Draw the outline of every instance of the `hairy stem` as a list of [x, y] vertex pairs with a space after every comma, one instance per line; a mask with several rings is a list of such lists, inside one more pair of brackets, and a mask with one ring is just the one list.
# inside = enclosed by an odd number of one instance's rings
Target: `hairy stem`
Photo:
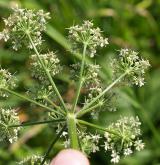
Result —
[[30, 102], [41, 107], [46, 109], [51, 112], [53, 112], [62, 116], [63, 116], [63, 114], [55, 110], [40, 103], [35, 101], [36, 100], [33, 100], [25, 96], [13, 91], [9, 89], [3, 88], [3, 90], [7, 91], [7, 92], [16, 96], [22, 99]]
[[78, 123], [81, 124], [92, 127], [99, 130], [113, 134], [117, 136], [121, 137], [119, 133], [118, 135], [118, 133], [107, 129], [108, 128], [101, 127], [101, 126], [90, 123], [83, 120], [79, 120], [78, 118]]
[[52, 120], [42, 121], [32, 122], [28, 122], [21, 124], [17, 125], [19, 124], [15, 125], [10, 125], [7, 127], [22, 127], [34, 125], [46, 124], [59, 122], [63, 122], [66, 120], [62, 119], [57, 119], [59, 120]]
[[74, 114], [70, 113], [68, 113], [67, 118], [67, 122], [68, 130], [70, 141], [70, 147], [74, 149], [79, 149], [79, 145], [77, 133], [76, 123], [76, 119]]
[[59, 92], [59, 91], [54, 82], [50, 74], [50, 73], [46, 68], [44, 63], [40, 57], [40, 55], [32, 39], [30, 35], [28, 34], [29, 39], [37, 56], [39, 61], [43, 68], [51, 84], [53, 88], [56, 93], [56, 94], [58, 97], [61, 103], [64, 108], [65, 111], [67, 111], [67, 109], [62, 97], [60, 93]]
[[75, 112], [76, 107], [79, 97], [80, 93], [84, 80], [83, 79], [83, 75], [85, 63], [85, 58], [86, 54], [87, 44], [84, 44], [83, 52], [82, 59], [81, 67], [80, 72], [79, 80], [78, 89], [77, 90], [75, 99], [73, 105], [72, 112]]
[[81, 115], [83, 112], [83, 116], [85, 114], [85, 110], [87, 109], [99, 99], [105, 94], [107, 93], [105, 92], [107, 92], [117, 83], [127, 74], [129, 73], [127, 72], [124, 73], [120, 76], [112, 83], [101, 93], [90, 102], [85, 106], [83, 107], [81, 111], [79, 111], [78, 116], [81, 112]]
[[65, 125], [58, 134], [53, 140], [48, 149], [44, 156], [43, 161], [42, 160], [41, 165], [43, 165], [44, 164], [46, 160], [54, 145], [58, 140], [65, 129], [66, 127]]

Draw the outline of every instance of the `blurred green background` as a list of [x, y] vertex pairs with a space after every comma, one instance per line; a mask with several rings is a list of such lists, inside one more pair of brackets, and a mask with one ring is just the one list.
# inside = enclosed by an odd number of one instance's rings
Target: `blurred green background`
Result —
[[[96, 56], [97, 63], [101, 65], [102, 69], [101, 77], [107, 82], [111, 77], [111, 72], [109, 68], [109, 64], [110, 58], [116, 55], [118, 49], [123, 48], [132, 48], [140, 53], [140, 55], [149, 60], [152, 66], [147, 76], [145, 86], [141, 88], [124, 88], [118, 91], [118, 99], [117, 112], [113, 113], [109, 112], [103, 112], [100, 116], [100, 120], [96, 121], [105, 126], [106, 123], [115, 119], [122, 115], [139, 115], [142, 125], [143, 139], [146, 145], [145, 150], [136, 153], [131, 156], [121, 160], [120, 165], [160, 165], [160, 53], [160, 0], [18, 0], [0, 0], [0, 28], [3, 29], [4, 25], [3, 18], [8, 16], [10, 12], [10, 8], [17, 3], [22, 7], [26, 7], [32, 9], [43, 9], [46, 11], [51, 12], [51, 19], [47, 27], [47, 31], [44, 37], [46, 41], [43, 47], [57, 52], [63, 64], [67, 66], [78, 59], [68, 51], [69, 47], [68, 41], [66, 40], [67, 32], [67, 28], [71, 26], [75, 23], [80, 23], [86, 19], [93, 20], [95, 26], [99, 26], [103, 31], [105, 36], [109, 38], [109, 45], [101, 51], [98, 51], [100, 55]], [[13, 165], [24, 157], [33, 154], [44, 154], [49, 144], [50, 140], [54, 137], [55, 133], [54, 129], [52, 128], [45, 129], [45, 126], [36, 126], [31, 128], [27, 128], [23, 130], [20, 136], [20, 140], [15, 144], [8, 146], [8, 144], [0, 143], [0, 165]], [[24, 50], [15, 53], [8, 45], [0, 41], [0, 63], [4, 68], [8, 68], [11, 72], [16, 74], [19, 80], [19, 85], [18, 90], [24, 92], [27, 88], [32, 86], [35, 82], [29, 77], [28, 62], [28, 56], [30, 53]], [[23, 112], [20, 116], [24, 121], [28, 120], [30, 112], [35, 114], [35, 119], [41, 118], [37, 108], [33, 112], [33, 108], [28, 107], [27, 103], [20, 100], [15, 97], [12, 97], [7, 100], [0, 100], [0, 107], [19, 107]], [[91, 165], [101, 165], [110, 164], [109, 158], [110, 160], [109, 154], [102, 151], [90, 156]], [[66, 89], [70, 90], [71, 86], [68, 76], [65, 73], [56, 78], [61, 88], [65, 84], [68, 88]], [[60, 141], [50, 155], [52, 158], [62, 147]]]

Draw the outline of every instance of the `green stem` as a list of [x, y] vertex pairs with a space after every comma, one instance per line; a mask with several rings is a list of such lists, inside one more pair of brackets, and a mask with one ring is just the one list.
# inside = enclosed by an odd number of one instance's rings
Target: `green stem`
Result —
[[28, 34], [29, 39], [37, 56], [39, 61], [43, 68], [52, 86], [56, 93], [56, 94], [58, 97], [61, 103], [64, 108], [65, 111], [67, 111], [67, 109], [62, 97], [59, 92], [59, 91], [56, 86], [52, 78], [48, 69], [46, 69], [45, 65], [41, 58], [40, 59], [40, 55], [32, 39], [30, 35]]
[[82, 112], [84, 116], [85, 112], [83, 112], [87, 109], [99, 99], [107, 92], [117, 83], [127, 74], [129, 73], [127, 72], [124, 73], [119, 77], [111, 84], [101, 93], [96, 97], [89, 103], [85, 106], [83, 107], [81, 111], [79, 111], [78, 116], [80, 112], [82, 115]]
[[45, 100], [49, 103], [55, 108], [60, 111], [61, 111], [61, 113], [65, 115], [66, 113], [58, 106], [51, 100], [47, 97], [44, 97]]
[[28, 122], [21, 124], [17, 125], [19, 124], [15, 125], [10, 125], [7, 127], [22, 127], [34, 125], [46, 124], [51, 123], [58, 122], [62, 122], [66, 121], [63, 119], [57, 119], [59, 120], [54, 120], [42, 121], [32, 122]]
[[85, 114], [90, 112], [103, 105], [102, 104], [101, 102], [89, 108], [82, 111], [80, 110], [77, 114], [77, 118], [79, 118]]
[[109, 130], [106, 128], [101, 127], [101, 126], [90, 123], [83, 120], [79, 120], [78, 118], [78, 123], [88, 126], [95, 128], [99, 130], [113, 134], [119, 137], [121, 137], [118, 133], [113, 131]]
[[51, 112], [53, 112], [62, 116], [63, 116], [62, 113], [59, 112], [55, 110], [40, 103], [35, 101], [36, 100], [33, 100], [25, 96], [13, 91], [9, 89], [3, 88], [3, 90], [7, 91], [7, 92], [16, 96], [24, 100], [26, 100], [34, 104], [44, 108]]
[[43, 165], [44, 164], [46, 160], [54, 145], [60, 137], [64, 130], [65, 130], [66, 126], [64, 126], [60, 132], [58, 134], [53, 140], [48, 149], [44, 156], [43, 161], [42, 160], [41, 165]]
[[83, 75], [85, 63], [85, 58], [86, 54], [87, 44], [84, 44], [83, 52], [82, 59], [81, 67], [80, 72], [79, 80], [78, 89], [77, 90], [75, 99], [73, 105], [72, 112], [75, 112], [76, 107], [79, 97], [80, 93], [84, 80], [83, 79]]
[[79, 149], [79, 145], [77, 133], [76, 123], [76, 119], [74, 114], [70, 113], [68, 113], [67, 118], [68, 131], [70, 140], [70, 147], [74, 149], [78, 149], [77, 150]]

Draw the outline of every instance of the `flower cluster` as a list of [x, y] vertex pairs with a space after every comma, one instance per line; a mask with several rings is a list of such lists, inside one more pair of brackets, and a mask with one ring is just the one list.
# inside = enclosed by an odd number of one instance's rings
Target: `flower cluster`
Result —
[[6, 19], [4, 19], [5, 24], [5, 28], [0, 34], [0, 39], [4, 39], [5, 42], [9, 40], [10, 39], [12, 43], [14, 51], [19, 49], [24, 45], [29, 48], [32, 49], [32, 45], [29, 41], [29, 39], [28, 35], [30, 35], [35, 45], [41, 45], [42, 41], [42, 37], [41, 34], [46, 28], [46, 20], [49, 19], [49, 13], [44, 13], [44, 11], [42, 10], [36, 11], [25, 9], [21, 9], [17, 7], [13, 8], [13, 14], [12, 14]]
[[[43, 157], [38, 155], [33, 155], [33, 156], [25, 158], [24, 160], [18, 163], [18, 165], [41, 165], [41, 163], [43, 159]], [[49, 163], [47, 162], [45, 162], [44, 165], [49, 165]]]
[[127, 74], [123, 80], [125, 82], [129, 84], [134, 84], [140, 86], [140, 87], [144, 85], [144, 75], [146, 71], [149, 67], [150, 65], [148, 60], [144, 60], [144, 59], [139, 57], [137, 52], [133, 51], [134, 50], [125, 49], [121, 49], [120, 51], [119, 58], [112, 61], [112, 65], [114, 73], [117, 74], [121, 74], [125, 72], [127, 72]]
[[82, 152], [83, 152], [89, 155], [90, 153], [94, 153], [98, 151], [99, 151], [99, 147], [98, 145], [99, 141], [101, 138], [102, 137], [98, 134], [93, 134], [80, 131], [78, 135], [79, 135], [79, 137], [81, 140], [81, 148]]
[[[83, 76], [84, 86], [87, 92], [88, 93], [89, 93], [85, 100], [85, 104], [86, 104], [90, 101], [100, 93], [102, 92], [103, 88], [101, 84], [101, 82], [99, 76], [100, 66], [95, 64], [86, 64], [84, 69]], [[80, 67], [80, 63], [76, 63], [78, 64], [74, 64], [73, 63], [71, 72], [72, 78], [73, 80], [74, 78], [76, 82], [77, 81], [79, 77], [78, 75], [79, 73]]]
[[[43, 63], [44, 63], [45, 67], [50, 73], [52, 77], [53, 77], [60, 72], [62, 68], [61, 67], [59, 63], [60, 62], [56, 55], [54, 54], [56, 53], [50, 52], [49, 53], [43, 54], [40, 55], [40, 58]], [[38, 59], [37, 55], [31, 55], [30, 59], [31, 63], [30, 64], [31, 66], [32, 76], [38, 79], [42, 82], [44, 83], [42, 84], [48, 84], [48, 81], [46, 73], [44, 70], [43, 66], [42, 65]]]
[[[78, 130], [78, 136], [81, 141], [80, 140], [81, 147], [81, 151], [86, 154], [89, 155], [90, 153], [94, 153], [100, 150], [99, 146], [98, 145], [101, 138], [102, 137], [98, 134], [95, 134], [84, 132], [84, 130]], [[70, 146], [70, 139], [68, 138], [68, 134], [65, 130], [62, 134], [63, 138], [65, 139], [64, 143], [64, 147], [67, 148], [71, 147]]]
[[52, 86], [36, 85], [34, 86], [27, 91], [27, 95], [31, 98], [32, 98], [38, 102], [42, 103], [43, 104], [48, 105], [47, 101], [45, 100], [52, 97], [56, 95], [53, 94], [53, 91]]
[[135, 117], [121, 117], [118, 121], [109, 125], [107, 129], [114, 132], [114, 134], [112, 133], [106, 132], [105, 135], [106, 141], [104, 146], [106, 151], [108, 151], [108, 150], [112, 152], [111, 157], [112, 157], [111, 162], [116, 163], [118, 163], [120, 159], [120, 156], [121, 154], [125, 156], [132, 154], [134, 149], [138, 151], [142, 150], [144, 147], [144, 143], [139, 138], [140, 134], [141, 136], [140, 127], [141, 124], [138, 117], [134, 118]]
[[8, 93], [7, 93], [2, 89], [4, 88], [8, 89], [8, 88], [12, 89], [16, 87], [16, 79], [11, 73], [4, 69], [0, 69], [0, 96], [3, 97], [8, 97]]
[[14, 125], [19, 125], [20, 123], [19, 118], [16, 112], [14, 111], [16, 110], [8, 109], [0, 109], [0, 141], [7, 140], [11, 143], [15, 142], [16, 140], [17, 142], [18, 134], [18, 133], [21, 128], [22, 127], [10, 127]]
[[84, 21], [84, 22], [81, 26], [77, 25], [73, 26], [69, 28], [69, 40], [70, 38], [72, 45], [73, 43], [73, 50], [81, 50], [85, 44], [87, 45], [87, 49], [88, 53], [87, 53], [90, 57], [94, 57], [95, 56], [97, 47], [103, 47], [107, 45], [108, 43], [108, 38], [104, 38], [102, 37], [100, 28], [95, 28], [93, 27], [93, 23], [89, 21]]
[[88, 93], [88, 98], [87, 96], [85, 100], [85, 104], [86, 104], [92, 100], [92, 99], [98, 95], [103, 91], [103, 86], [102, 88], [101, 82], [99, 78], [99, 74], [100, 66], [98, 65], [93, 64], [89, 64], [86, 66], [85, 81], [86, 79], [85, 84], [85, 86], [88, 91], [89, 95]]

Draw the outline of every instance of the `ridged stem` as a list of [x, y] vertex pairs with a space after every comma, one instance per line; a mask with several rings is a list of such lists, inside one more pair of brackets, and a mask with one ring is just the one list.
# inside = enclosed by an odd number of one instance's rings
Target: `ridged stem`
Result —
[[79, 145], [77, 133], [76, 119], [74, 114], [72, 113], [68, 113], [67, 118], [68, 133], [69, 134], [70, 142], [70, 146], [71, 148], [79, 150]]

